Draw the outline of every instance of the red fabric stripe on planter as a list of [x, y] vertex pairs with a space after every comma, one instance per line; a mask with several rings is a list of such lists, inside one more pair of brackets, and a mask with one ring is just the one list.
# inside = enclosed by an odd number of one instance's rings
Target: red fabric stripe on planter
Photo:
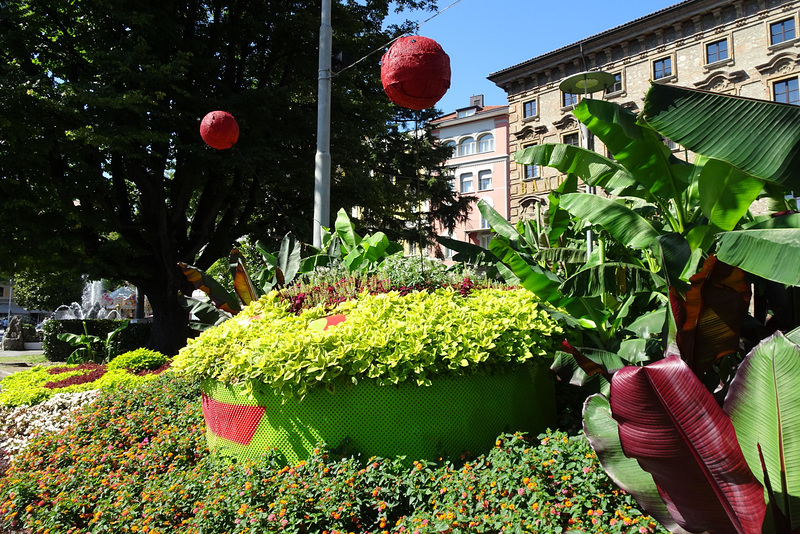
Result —
[[258, 406], [235, 405], [219, 402], [202, 393], [202, 409], [204, 417], [209, 428], [215, 435], [245, 446], [249, 445], [266, 408]]

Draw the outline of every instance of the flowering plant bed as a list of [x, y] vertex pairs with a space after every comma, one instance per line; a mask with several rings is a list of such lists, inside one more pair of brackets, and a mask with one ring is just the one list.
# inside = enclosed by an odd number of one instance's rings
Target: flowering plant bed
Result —
[[237, 317], [209, 330], [183, 349], [172, 365], [179, 371], [204, 380], [204, 409], [209, 430], [209, 445], [243, 457], [258, 455], [267, 448], [278, 447], [289, 461], [305, 458], [320, 440], [336, 447], [347, 437], [364, 453], [388, 456], [413, 454], [430, 459], [442, 453], [484, 452], [496, 435], [505, 430], [542, 431], [554, 418], [552, 383], [547, 368], [563, 329], [539, 306], [534, 296], [528, 291], [489, 289], [473, 291], [466, 297], [451, 289], [441, 289], [428, 293], [362, 295], [341, 304], [335, 309], [336, 321], [325, 318], [331, 312], [319, 307], [293, 314], [274, 292], [244, 309]]

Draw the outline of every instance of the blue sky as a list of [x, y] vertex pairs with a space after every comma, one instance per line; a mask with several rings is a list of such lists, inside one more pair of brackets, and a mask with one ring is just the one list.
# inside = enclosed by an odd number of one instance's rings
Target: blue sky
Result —
[[[679, 0], [568, 0], [463, 0], [420, 27], [419, 34], [437, 41], [451, 58], [451, 88], [436, 106], [447, 114], [458, 108], [468, 106], [470, 95], [481, 94], [485, 95], [485, 105], [507, 105], [505, 92], [485, 78], [490, 74], [556, 49], [678, 3]], [[390, 21], [409, 19], [418, 22], [426, 21], [433, 13], [417, 11], [393, 15]], [[452, 5], [454, 0], [439, 0], [439, 9]]]

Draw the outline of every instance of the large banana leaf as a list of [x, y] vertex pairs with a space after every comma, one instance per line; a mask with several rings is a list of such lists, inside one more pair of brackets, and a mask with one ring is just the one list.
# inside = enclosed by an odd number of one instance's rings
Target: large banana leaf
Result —
[[260, 293], [256, 288], [246, 268], [246, 262], [244, 257], [238, 249], [234, 248], [229, 255], [229, 267], [232, 275], [234, 292], [244, 305], [248, 305], [260, 297]]
[[557, 242], [560, 237], [565, 233], [572, 223], [571, 217], [567, 211], [560, 208], [560, 195], [567, 193], [572, 193], [577, 192], [578, 177], [573, 174], [567, 174], [565, 179], [556, 190], [551, 191], [548, 196], [549, 227], [548, 240], [551, 245]]
[[601, 196], [579, 193], [561, 195], [560, 206], [579, 218], [593, 224], [601, 226], [623, 245], [635, 249], [642, 249], [647, 247], [659, 236], [659, 232], [643, 217], [634, 211], [620, 203]]
[[763, 182], [743, 172], [720, 160], [698, 157], [697, 165], [703, 165], [698, 180], [698, 186], [700, 206], [704, 215], [708, 218], [710, 223], [723, 230], [733, 230], [763, 189]]
[[342, 247], [345, 253], [349, 253], [361, 242], [361, 238], [355, 231], [354, 227], [343, 207], [337, 213], [337, 218], [335, 222], [335, 234], [341, 239]]
[[669, 148], [665, 146], [655, 132], [636, 123], [636, 115], [618, 105], [604, 101], [592, 99], [585, 99], [574, 109], [574, 115], [595, 135], [603, 142], [614, 157], [644, 188], [660, 198], [675, 199], [686, 189], [691, 166], [685, 162], [673, 157]]
[[520, 250], [520, 244], [521, 236], [517, 229], [512, 225], [487, 202], [481, 198], [477, 204], [479, 210], [494, 232], [508, 240], [514, 250]]
[[678, 302], [679, 297], [675, 292], [671, 293], [673, 310], [679, 303], [682, 308], [675, 316], [677, 330], [675, 342], [683, 359], [698, 376], [702, 376], [714, 362], [727, 355], [738, 352], [742, 323], [747, 314], [751, 296], [750, 287], [742, 270], [720, 261], [713, 255], [706, 260], [700, 273], [696, 274], [690, 278], [691, 288], [686, 295], [685, 302]]
[[612, 417], [609, 401], [603, 395], [595, 394], [586, 399], [583, 409], [583, 424], [585, 435], [597, 455], [600, 464], [615, 484], [632, 495], [645, 511], [671, 532], [681, 534], [686, 532], [673, 519], [660, 495], [652, 476], [641, 468], [635, 459], [626, 457], [622, 450], [619, 438], [617, 422]]
[[618, 422], [620, 442], [625, 455], [636, 459], [641, 467], [651, 474], [672, 516], [680, 526], [692, 532], [706, 531], [710, 534], [760, 534], [766, 508], [763, 489], [751, 471], [737, 442], [733, 425], [713, 397], [680, 357], [674, 355], [644, 367], [627, 367], [617, 372], [612, 379], [610, 400], [613, 417]]
[[800, 257], [800, 228], [756, 229], [726, 232], [718, 235], [718, 248], [716, 253], [719, 259], [731, 265], [737, 266], [746, 271], [772, 281], [795, 286], [800, 285], [800, 262], [795, 259]]
[[690, 246], [682, 234], [674, 233], [659, 236], [653, 243], [651, 247], [654, 255], [658, 260], [661, 267], [660, 274], [666, 281], [668, 286], [676, 287], [684, 292], [689, 286], [680, 278], [691, 256], [691, 251]]
[[565, 296], [600, 296], [607, 294], [622, 296], [642, 292], [650, 292], [656, 287], [664, 286], [664, 280], [654, 273], [647, 269], [633, 264], [620, 262], [611, 262], [597, 265], [587, 266], [565, 280], [560, 289]]
[[528, 165], [532, 164], [545, 166], [554, 168], [563, 173], [576, 175], [588, 185], [604, 187], [609, 190], [623, 189], [637, 183], [631, 174], [620, 164], [593, 151], [572, 145], [560, 144], [542, 144], [528, 147], [514, 153], [514, 158], [517, 163]]
[[724, 410], [732, 420], [740, 446], [751, 469], [763, 485], [764, 481], [758, 449], [760, 445], [769, 480], [775, 497], [775, 503], [789, 521], [792, 531], [800, 526], [800, 386], [800, 348], [778, 332], [755, 347], [741, 364], [726, 396]]
[[562, 281], [554, 274], [526, 261], [508, 242], [502, 239], [494, 239], [490, 242], [489, 249], [503, 263], [510, 268], [519, 281], [520, 285], [535, 294], [541, 299], [546, 302], [560, 303], [563, 298], [558, 289]]
[[187, 280], [192, 283], [194, 287], [206, 293], [217, 308], [234, 315], [242, 310], [237, 299], [220, 284], [210, 276], [199, 268], [180, 262], [178, 264]]
[[642, 119], [650, 126], [693, 152], [724, 161], [755, 177], [782, 185], [788, 189], [800, 190], [800, 107], [791, 105], [690, 89], [669, 85], [653, 84], [646, 96]]

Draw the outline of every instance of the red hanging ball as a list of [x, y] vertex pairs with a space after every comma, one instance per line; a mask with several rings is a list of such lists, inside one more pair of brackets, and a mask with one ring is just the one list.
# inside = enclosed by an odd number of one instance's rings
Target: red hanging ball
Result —
[[425, 109], [432, 106], [441, 99], [450, 87], [450, 59], [437, 42], [429, 38], [418, 36], [408, 36], [397, 39], [381, 59], [381, 78], [385, 92], [391, 101], [398, 105], [415, 110]]
[[200, 127], [200, 133], [203, 140], [211, 147], [219, 150], [228, 149], [234, 146], [238, 139], [239, 135], [239, 129], [238, 124], [233, 116], [227, 112], [218, 110], [208, 113], [202, 120]]

